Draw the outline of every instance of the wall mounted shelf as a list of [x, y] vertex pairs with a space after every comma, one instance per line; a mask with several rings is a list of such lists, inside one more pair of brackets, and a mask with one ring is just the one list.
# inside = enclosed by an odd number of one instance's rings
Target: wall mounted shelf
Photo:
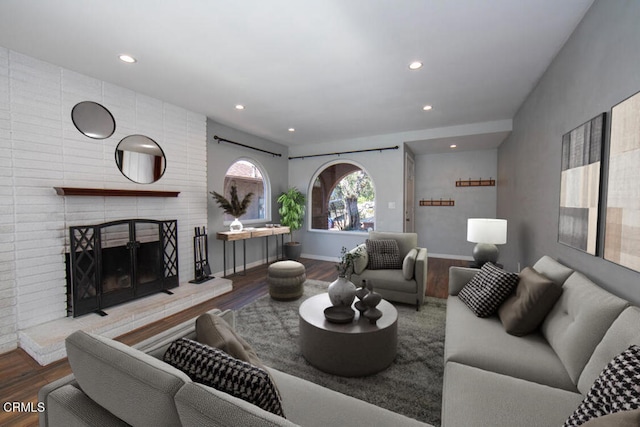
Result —
[[437, 207], [446, 206], [455, 206], [455, 201], [451, 199], [446, 200], [440, 199], [431, 199], [427, 200], [420, 200], [419, 203], [420, 206], [439, 206]]
[[460, 180], [456, 181], [456, 187], [474, 187], [491, 186], [495, 186], [495, 180], [490, 178], [491, 179], [485, 179], [479, 178], [481, 179], [476, 179]]
[[123, 197], [177, 197], [181, 192], [171, 191], [161, 191], [139, 190], [104, 189], [68, 187], [54, 187], [58, 195], [63, 196], [100, 196]]

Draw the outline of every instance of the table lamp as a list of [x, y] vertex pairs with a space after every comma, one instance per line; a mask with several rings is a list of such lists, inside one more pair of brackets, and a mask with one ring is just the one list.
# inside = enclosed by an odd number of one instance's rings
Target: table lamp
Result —
[[486, 262], [496, 263], [498, 258], [499, 251], [496, 245], [506, 243], [507, 231], [507, 220], [503, 219], [475, 218], [469, 218], [467, 229], [467, 241], [477, 243], [473, 250], [473, 259], [479, 268]]

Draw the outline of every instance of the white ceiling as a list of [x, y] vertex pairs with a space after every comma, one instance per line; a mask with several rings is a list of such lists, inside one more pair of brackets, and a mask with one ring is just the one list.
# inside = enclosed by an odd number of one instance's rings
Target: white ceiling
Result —
[[[0, 5], [0, 46], [4, 47], [203, 113], [215, 121], [290, 146], [328, 142], [361, 137], [511, 119], [594, 0], [143, 0], [1, 0]], [[125, 52], [139, 59], [136, 64], [123, 64], [116, 56]], [[433, 140], [413, 141], [414, 150], [424, 152]], [[410, 71], [407, 64], [416, 59], [425, 63], [421, 70]], [[498, 145], [506, 136], [499, 133], [492, 143], [482, 138], [482, 146]], [[422, 111], [424, 104], [433, 104], [433, 111]], [[235, 110], [235, 104], [245, 104], [245, 111]]]

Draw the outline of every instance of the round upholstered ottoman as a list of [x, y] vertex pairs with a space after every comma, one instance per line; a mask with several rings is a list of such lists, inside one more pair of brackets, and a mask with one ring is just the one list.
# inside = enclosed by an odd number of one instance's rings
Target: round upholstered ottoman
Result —
[[293, 300], [303, 296], [303, 284], [306, 279], [305, 266], [299, 262], [287, 260], [289, 261], [281, 261], [271, 264], [268, 268], [267, 281], [269, 285], [269, 293], [272, 298], [278, 300]]

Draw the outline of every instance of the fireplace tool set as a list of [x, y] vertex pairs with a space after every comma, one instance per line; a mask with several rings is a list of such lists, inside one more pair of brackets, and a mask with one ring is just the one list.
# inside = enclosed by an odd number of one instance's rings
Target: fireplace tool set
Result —
[[194, 238], [194, 263], [195, 279], [188, 282], [199, 284], [214, 278], [211, 274], [211, 270], [208, 258], [208, 238], [205, 227], [194, 227], [195, 234]]

